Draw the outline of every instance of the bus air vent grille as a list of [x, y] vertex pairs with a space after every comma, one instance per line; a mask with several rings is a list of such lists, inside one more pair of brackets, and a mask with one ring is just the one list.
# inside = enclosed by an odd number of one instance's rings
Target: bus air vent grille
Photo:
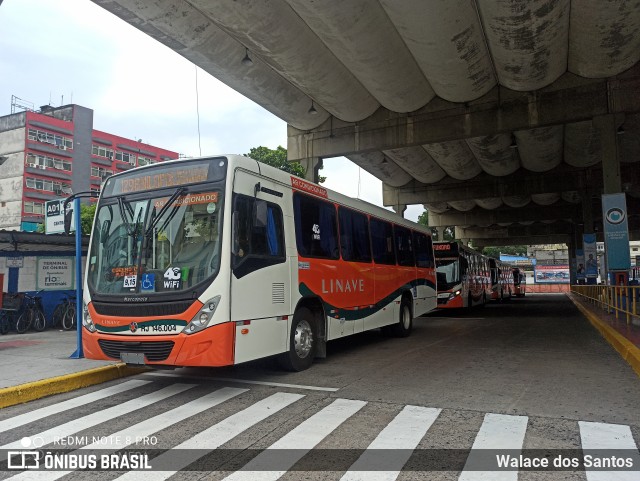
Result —
[[174, 341], [158, 341], [136, 342], [116, 341], [101, 339], [98, 342], [104, 354], [109, 357], [115, 359], [120, 359], [121, 352], [134, 353], [144, 353], [145, 357], [148, 361], [162, 361], [168, 358], [174, 345]]
[[142, 317], [176, 315], [185, 312], [191, 305], [193, 301], [178, 301], [166, 303], [142, 303], [134, 305], [132, 304], [115, 304], [100, 302], [93, 302], [93, 306], [97, 313], [101, 315], [112, 316]]
[[272, 283], [272, 304], [284, 304], [285, 300], [285, 294], [284, 283]]

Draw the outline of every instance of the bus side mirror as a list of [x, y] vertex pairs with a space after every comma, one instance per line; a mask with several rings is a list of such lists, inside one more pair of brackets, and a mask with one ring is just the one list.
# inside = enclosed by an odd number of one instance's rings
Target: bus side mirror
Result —
[[255, 203], [254, 216], [254, 224], [253, 222], [254, 227], [265, 227], [267, 224], [267, 204], [265, 201], [256, 199]]

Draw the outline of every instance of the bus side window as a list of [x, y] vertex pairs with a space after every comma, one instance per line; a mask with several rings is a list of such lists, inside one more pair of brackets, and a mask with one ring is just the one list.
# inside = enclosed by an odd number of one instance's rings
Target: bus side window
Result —
[[367, 216], [363, 214], [339, 206], [338, 212], [340, 233], [340, 242], [342, 258], [346, 261], [367, 262], [371, 262], [371, 252], [369, 238], [369, 229]]
[[395, 265], [395, 257], [393, 241], [393, 228], [391, 223], [373, 218], [371, 218], [370, 222], [372, 250], [374, 261], [377, 264]]
[[396, 257], [399, 265], [404, 266], [415, 266], [414, 256], [411, 233], [407, 228], [396, 225], [394, 225], [394, 229], [396, 253]]
[[234, 274], [239, 278], [249, 273], [259, 269], [286, 261], [284, 250], [284, 240], [283, 217], [280, 207], [269, 202], [259, 201], [263, 206], [264, 212], [261, 216], [265, 222], [256, 222], [256, 200], [251, 197], [237, 194], [234, 200], [233, 223], [233, 258]]
[[336, 209], [334, 204], [295, 192], [294, 197], [294, 212], [296, 236], [296, 243], [299, 254], [306, 257], [313, 257], [335, 259], [339, 259], [337, 220]]

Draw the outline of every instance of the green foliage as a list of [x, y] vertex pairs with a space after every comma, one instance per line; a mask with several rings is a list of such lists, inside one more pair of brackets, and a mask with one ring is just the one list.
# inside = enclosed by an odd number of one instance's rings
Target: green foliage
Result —
[[[287, 150], [281, 146], [274, 150], [261, 146], [255, 148], [251, 148], [249, 153], [244, 155], [258, 161], [272, 166], [284, 171], [300, 177], [305, 177], [305, 171], [302, 165], [298, 162], [289, 162], [287, 159]], [[322, 183], [327, 177], [320, 177], [319, 183]]]
[[[449, 226], [442, 228], [434, 228], [436, 227], [430, 229], [434, 240], [439, 240], [450, 241], [455, 240], [455, 230], [454, 226]], [[418, 218], [417, 222], [422, 225], [429, 227], [429, 214], [426, 209]], [[440, 231], [442, 231], [442, 238], [440, 238]]]
[[482, 253], [490, 257], [498, 259], [500, 258], [500, 254], [514, 255], [519, 256], [527, 256], [527, 247], [523, 245], [516, 245], [514, 246], [486, 247], [483, 249]]
[[81, 229], [83, 235], [90, 235], [92, 227], [97, 205], [95, 203], [88, 205], [81, 204]]
[[[81, 204], [81, 227], [83, 235], [90, 235], [94, 217], [97, 205], [95, 203], [89, 205]], [[45, 233], [45, 224], [39, 224], [35, 232], [41, 233]]]

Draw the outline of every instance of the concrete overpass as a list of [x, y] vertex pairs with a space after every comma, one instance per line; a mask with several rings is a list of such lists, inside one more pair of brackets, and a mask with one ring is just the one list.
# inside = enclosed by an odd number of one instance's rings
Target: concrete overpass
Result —
[[476, 245], [561, 242], [572, 244], [584, 232], [601, 231], [600, 194], [627, 191], [632, 238], [640, 238], [640, 0], [353, 0], [321, 2], [302, 0], [92, 0], [153, 37], [287, 122], [289, 158], [307, 165], [308, 178], [313, 178], [325, 157], [345, 156], [384, 182], [383, 203], [401, 212], [407, 204], [425, 204], [433, 226], [457, 225], [459, 237], [474, 239]]

